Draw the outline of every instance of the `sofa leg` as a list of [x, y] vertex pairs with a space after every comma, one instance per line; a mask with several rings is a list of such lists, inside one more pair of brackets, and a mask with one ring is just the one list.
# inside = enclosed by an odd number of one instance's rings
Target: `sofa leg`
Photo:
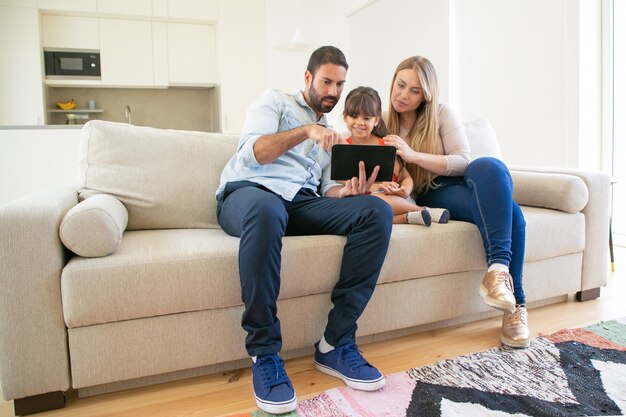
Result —
[[21, 398], [14, 400], [14, 411], [16, 416], [26, 415], [51, 410], [62, 408], [65, 406], [65, 393], [62, 391], [57, 391], [53, 392]]
[[592, 300], [598, 298], [600, 295], [600, 287], [596, 287], [598, 288], [587, 289], [589, 290], [580, 291], [576, 293], [576, 300], [582, 302]]

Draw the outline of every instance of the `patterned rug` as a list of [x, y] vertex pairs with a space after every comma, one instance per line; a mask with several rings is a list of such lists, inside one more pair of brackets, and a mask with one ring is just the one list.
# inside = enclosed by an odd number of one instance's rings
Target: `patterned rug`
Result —
[[[626, 318], [597, 324], [582, 329], [564, 330], [535, 339], [527, 350], [502, 347], [439, 362], [435, 364], [388, 375], [385, 388], [376, 392], [363, 392], [344, 387], [332, 389], [299, 403], [296, 411], [280, 416], [287, 417], [419, 417], [448, 416], [452, 417], [557, 416], [617, 416], [626, 414]], [[238, 414], [231, 417], [264, 417], [270, 415], [258, 410], [252, 413]]]

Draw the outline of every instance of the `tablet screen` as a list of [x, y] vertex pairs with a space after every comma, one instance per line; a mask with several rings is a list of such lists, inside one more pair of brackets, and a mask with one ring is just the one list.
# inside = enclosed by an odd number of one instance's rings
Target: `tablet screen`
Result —
[[392, 146], [341, 144], [337, 144], [332, 147], [331, 167], [331, 180], [347, 180], [353, 177], [359, 177], [359, 160], [365, 163], [366, 176], [369, 178], [375, 166], [379, 165], [380, 169], [376, 179], [377, 182], [384, 181], [392, 181], [396, 152], [396, 148]]

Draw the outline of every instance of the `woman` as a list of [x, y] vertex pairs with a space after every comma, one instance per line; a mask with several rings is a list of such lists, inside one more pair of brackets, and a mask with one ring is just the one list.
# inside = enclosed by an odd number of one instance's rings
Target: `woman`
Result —
[[454, 113], [445, 105], [438, 103], [438, 88], [435, 70], [430, 61], [424, 57], [415, 56], [406, 59], [399, 64], [394, 74], [391, 88], [389, 109], [386, 119], [389, 135], [385, 137], [385, 144], [395, 146], [398, 154], [405, 162], [414, 182], [414, 193], [417, 204], [425, 206], [448, 208], [452, 220], [459, 220], [473, 223], [479, 228], [487, 258], [488, 269], [483, 279], [479, 292], [486, 304], [504, 312], [501, 339], [504, 344], [514, 347], [528, 347], [530, 343], [524, 293], [522, 285], [522, 274], [525, 243], [525, 221], [519, 206], [512, 200], [512, 180], [506, 165], [496, 158], [481, 158], [471, 161], [470, 148], [462, 125]]

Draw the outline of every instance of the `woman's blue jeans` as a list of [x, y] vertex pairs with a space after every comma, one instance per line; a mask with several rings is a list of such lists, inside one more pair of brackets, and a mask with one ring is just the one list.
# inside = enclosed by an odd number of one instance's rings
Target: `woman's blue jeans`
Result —
[[440, 186], [416, 197], [417, 204], [433, 207], [449, 209], [451, 219], [465, 221], [475, 224], [481, 233], [488, 265], [500, 263], [508, 266], [513, 279], [515, 299], [518, 304], [525, 304], [525, 297], [522, 284], [523, 266], [525, 247], [525, 222], [520, 206], [512, 199], [513, 187], [510, 173], [504, 163], [495, 158], [487, 157], [473, 160], [467, 168], [464, 176], [446, 177], [441, 176], [435, 180]]
[[[292, 201], [285, 200], [278, 195], [259, 185], [248, 181], [228, 182], [223, 193], [218, 198], [217, 215], [220, 226], [230, 235], [240, 237], [239, 254], [239, 272], [245, 309], [242, 318], [242, 327], [247, 331], [246, 346], [248, 354], [252, 356], [277, 353], [281, 350], [282, 340], [276, 302], [280, 290], [281, 274], [281, 253], [283, 236], [329, 234], [347, 236], [339, 278], [331, 293], [333, 307], [329, 313], [324, 338], [330, 345], [337, 346], [355, 342], [356, 322], [365, 308], [373, 292], [387, 252], [393, 219], [391, 207], [381, 199], [373, 196], [357, 196], [343, 199], [320, 197], [310, 190], [302, 188]], [[302, 316], [302, 326], [307, 326], [306, 317]]]

